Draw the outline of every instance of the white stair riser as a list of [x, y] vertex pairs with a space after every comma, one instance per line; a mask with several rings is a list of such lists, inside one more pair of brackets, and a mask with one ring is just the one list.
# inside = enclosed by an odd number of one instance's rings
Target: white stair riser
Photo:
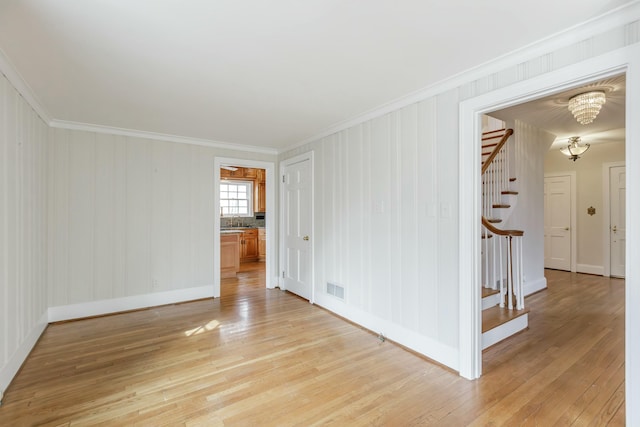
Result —
[[527, 328], [528, 326], [528, 314], [524, 314], [483, 333], [482, 336], [482, 348], [483, 350], [515, 334]]
[[489, 308], [494, 307], [500, 303], [500, 295], [501, 294], [497, 293], [482, 298], [482, 310], [485, 310]]

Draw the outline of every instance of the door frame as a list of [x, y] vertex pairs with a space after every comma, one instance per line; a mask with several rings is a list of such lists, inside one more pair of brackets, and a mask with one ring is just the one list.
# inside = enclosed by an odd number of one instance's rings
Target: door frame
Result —
[[220, 241], [220, 196], [219, 191], [221, 179], [220, 176], [220, 167], [223, 165], [232, 165], [242, 167], [265, 169], [266, 202], [267, 210], [265, 221], [267, 254], [265, 263], [266, 273], [265, 279], [267, 288], [273, 288], [277, 286], [276, 277], [274, 281], [275, 263], [277, 259], [275, 249], [276, 224], [275, 217], [279, 214], [275, 202], [275, 164], [276, 163], [238, 158], [220, 157], [215, 156], [214, 161], [214, 208], [213, 212], [214, 220], [214, 235], [213, 239], [214, 249], [214, 257], [213, 261], [214, 275], [213, 294], [214, 298], [220, 297], [220, 287], [221, 283], [220, 272], [220, 259], [219, 255]]
[[[627, 87], [626, 96], [626, 131], [627, 141], [640, 143], [640, 122], [634, 119], [640, 112], [640, 44], [634, 44], [495, 90], [460, 102], [459, 107], [459, 179], [458, 184], [459, 206], [458, 252], [459, 264], [458, 286], [459, 296], [458, 316], [459, 321], [458, 368], [461, 376], [470, 379], [480, 378], [482, 372], [481, 315], [481, 254], [480, 247], [481, 225], [479, 220], [481, 216], [480, 157], [481, 115], [499, 109], [519, 104], [620, 74], [626, 74]], [[640, 265], [628, 264], [625, 284], [625, 369], [626, 402], [640, 402], [640, 339], [640, 312], [634, 309], [640, 302]], [[633, 165], [640, 164], [640, 148], [637, 143], [626, 143], [627, 182], [632, 185], [640, 180], [640, 168]], [[632, 221], [627, 228], [629, 251], [640, 251], [640, 229]], [[627, 200], [627, 217], [631, 217], [630, 213], [640, 211], [640, 196], [630, 189]], [[633, 424], [640, 421], [640, 409], [627, 404], [626, 422]]]
[[577, 272], [577, 214], [576, 193], [577, 195], [576, 171], [569, 171], [567, 172], [561, 172], [545, 173], [544, 178], [550, 177], [548, 178], [563, 176], [570, 176], [570, 207], [571, 209], [570, 222], [569, 226], [571, 230], [571, 239], [570, 246], [571, 250], [570, 261], [570, 272]]
[[603, 238], [603, 276], [610, 277], [611, 263], [610, 224], [610, 208], [611, 204], [610, 191], [610, 169], [614, 167], [626, 166], [626, 160], [623, 161], [603, 163], [602, 166], [603, 198], [602, 202], [603, 210], [603, 222], [602, 226]]
[[284, 229], [286, 210], [284, 206], [285, 201], [283, 195], [285, 190], [284, 187], [284, 170], [288, 166], [308, 160], [310, 161], [311, 193], [311, 224], [310, 231], [311, 235], [310, 256], [311, 257], [310, 264], [311, 292], [309, 302], [314, 305], [316, 292], [315, 285], [315, 211], [315, 175], [314, 152], [310, 151], [281, 161], [279, 167], [279, 179], [280, 209], [280, 219], [279, 224], [280, 228], [279, 237], [280, 242], [279, 249], [279, 258], [278, 281], [280, 289], [286, 290], [282, 277], [285, 267], [285, 240]]

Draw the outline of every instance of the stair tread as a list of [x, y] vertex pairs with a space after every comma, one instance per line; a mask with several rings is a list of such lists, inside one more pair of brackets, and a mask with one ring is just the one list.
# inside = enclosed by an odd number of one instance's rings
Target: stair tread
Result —
[[512, 206], [508, 204], [495, 204], [491, 207], [496, 208], [509, 208]]
[[507, 191], [502, 191], [501, 194], [506, 195], [518, 195], [518, 192], [517, 191], [505, 190]]
[[488, 219], [488, 222], [491, 223], [501, 223], [502, 221], [502, 219], [494, 218]]
[[513, 178], [509, 178], [510, 183], [511, 182], [515, 182], [516, 180], [516, 179], [514, 176]]
[[523, 315], [527, 314], [530, 310], [527, 308], [520, 310], [509, 310], [509, 308], [496, 306], [482, 311], [482, 333], [486, 332], [508, 322]]
[[488, 297], [489, 296], [494, 295], [499, 293], [499, 290], [490, 288], [487, 288], [483, 286], [482, 289], [482, 298]]

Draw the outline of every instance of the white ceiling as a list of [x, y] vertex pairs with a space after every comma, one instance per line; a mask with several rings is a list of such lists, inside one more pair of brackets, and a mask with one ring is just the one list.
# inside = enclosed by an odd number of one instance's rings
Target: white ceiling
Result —
[[348, 119], [622, 5], [628, 0], [446, 0], [307, 0], [0, 0], [0, 47], [52, 119], [232, 143], [283, 149], [317, 134], [335, 124]]
[[[536, 100], [493, 112], [489, 115], [505, 121], [517, 119], [538, 127], [557, 136], [551, 148], [558, 148], [566, 146], [570, 137], [580, 135], [582, 142], [593, 144], [625, 141], [625, 115], [626, 81], [625, 75], [619, 75], [608, 79], [596, 82]], [[575, 95], [593, 90], [604, 91], [606, 96], [606, 101], [597, 117], [591, 124], [583, 125], [577, 122], [568, 108], [569, 99]]]

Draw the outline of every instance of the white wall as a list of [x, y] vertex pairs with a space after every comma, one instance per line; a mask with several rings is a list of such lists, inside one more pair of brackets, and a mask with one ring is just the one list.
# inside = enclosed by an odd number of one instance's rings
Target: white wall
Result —
[[46, 325], [47, 299], [47, 197], [47, 179], [48, 127], [37, 115], [7, 79], [0, 73], [0, 401], [6, 388]]
[[515, 156], [515, 180], [512, 187], [519, 192], [514, 210], [506, 223], [499, 228], [508, 229], [519, 229], [524, 231], [523, 242], [524, 275], [525, 296], [546, 287], [546, 280], [544, 276], [544, 163], [545, 155], [555, 139], [555, 136], [536, 127], [518, 120], [514, 122]]
[[54, 129], [50, 159], [51, 191], [50, 213], [51, 229], [51, 267], [49, 301], [51, 321], [205, 297], [213, 295], [213, 258], [218, 256], [213, 244], [214, 210], [214, 157], [219, 156], [275, 161], [274, 155], [247, 153], [201, 146], [76, 130]]
[[[603, 196], [602, 167], [603, 163], [625, 161], [625, 144], [623, 140], [618, 142], [592, 144], [589, 150], [581, 158], [574, 162], [569, 160], [557, 149], [549, 150], [545, 156], [545, 173], [558, 173], [572, 171], [576, 172], [577, 248], [577, 272], [591, 272], [602, 271], [604, 263], [603, 256]], [[593, 206], [596, 210], [596, 214], [592, 216], [587, 214], [587, 209]]]
[[[461, 269], [458, 237], [459, 163], [459, 115], [461, 102], [492, 93], [506, 93], [515, 85], [524, 86], [527, 81], [640, 41], [639, 21], [627, 12], [624, 19], [619, 16], [583, 27], [525, 50], [396, 101], [345, 123], [330, 133], [280, 154], [280, 161], [310, 150], [315, 151], [316, 167], [315, 183], [316, 187], [315, 283], [317, 303], [372, 330], [385, 333], [389, 338], [457, 370], [463, 355], [458, 352], [460, 335], [458, 325], [460, 320], [458, 279]], [[536, 252], [531, 281], [535, 280], [543, 265], [543, 224], [530, 216], [524, 226], [527, 237], [535, 240]], [[537, 152], [535, 176], [541, 180], [530, 189], [540, 205], [540, 221], [542, 221], [543, 153]], [[346, 287], [346, 302], [341, 302], [325, 293], [326, 281], [334, 281]], [[540, 234], [526, 228], [540, 226]]]

